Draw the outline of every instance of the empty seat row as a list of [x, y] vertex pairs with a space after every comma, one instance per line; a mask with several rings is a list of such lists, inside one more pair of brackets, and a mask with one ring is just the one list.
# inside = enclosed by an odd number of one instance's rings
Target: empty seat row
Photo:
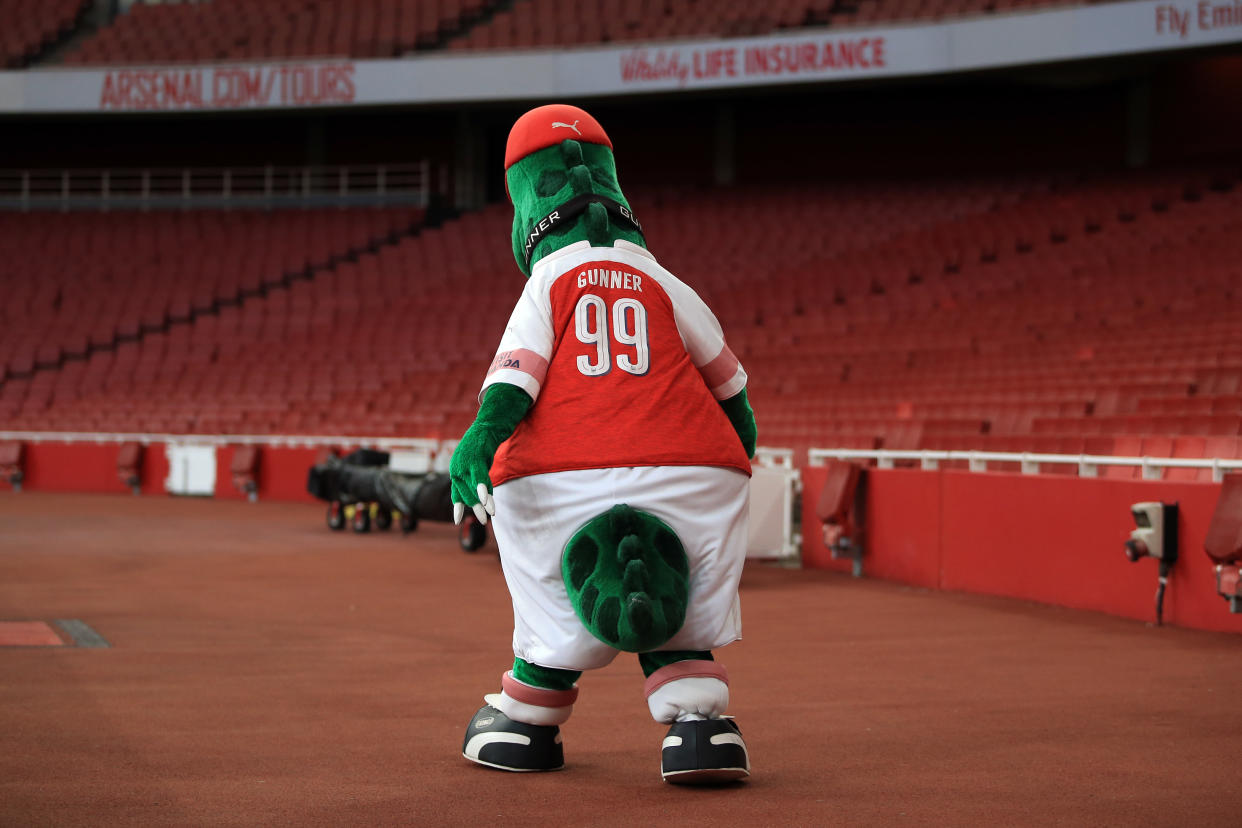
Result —
[[[65, 60], [77, 65], [200, 62], [310, 57], [391, 57], [418, 50], [447, 47], [454, 50], [543, 48], [621, 42], [657, 41], [680, 38], [756, 36], [808, 26], [873, 25], [878, 22], [923, 21], [1064, 4], [1064, 0], [772, 0], [761, 4], [743, 0], [442, 0], [270, 0], [260, 4], [247, 0], [214, 0], [208, 3], [172, 2], [137, 5], [76, 47]], [[87, 0], [55, 0], [58, 7], [85, 6]]]
[[28, 65], [46, 50], [69, 35], [90, 5], [90, 0], [40, 0], [34, 3], [27, 0], [0, 0], [0, 68], [20, 68]]
[[[751, 377], [749, 387], [764, 445], [830, 446], [839, 440], [907, 449], [1137, 437], [1215, 440], [1240, 437], [1242, 281], [1231, 276], [1242, 257], [1242, 201], [1236, 171], [1194, 170], [1133, 172], [1125, 176], [1029, 176], [987, 180], [747, 188], [657, 194], [641, 207], [654, 254], [712, 304]], [[0, 429], [245, 433], [369, 433], [422, 437], [458, 437], [475, 412], [477, 388], [524, 281], [512, 261], [509, 208], [497, 205], [415, 233], [392, 233], [418, 217], [401, 211], [340, 210], [260, 214], [40, 215], [38, 222], [0, 226], [5, 295], [0, 298]], [[998, 244], [995, 255], [964, 261], [959, 243], [987, 229]], [[793, 204], [800, 220], [752, 227], [743, 218], [788, 210]], [[875, 291], [873, 281], [852, 275], [884, 270], [908, 274]], [[914, 302], [931, 284], [942, 292], [931, 305]]]
[[268, 0], [260, 4], [246, 0], [215, 0], [209, 3], [136, 4], [68, 54], [65, 62], [79, 65], [202, 62], [275, 58], [328, 57], [383, 58], [437, 45], [448, 35], [458, 32], [496, 3], [485, 0]]

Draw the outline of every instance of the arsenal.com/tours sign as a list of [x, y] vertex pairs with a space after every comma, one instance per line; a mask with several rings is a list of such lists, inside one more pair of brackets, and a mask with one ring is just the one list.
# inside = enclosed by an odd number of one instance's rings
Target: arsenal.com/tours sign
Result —
[[223, 108], [325, 106], [354, 103], [357, 94], [353, 63], [315, 63], [311, 64], [274, 64], [251, 66], [225, 65], [220, 66], [154, 69], [120, 69], [104, 72], [97, 108], [103, 110], [134, 110], [138, 111]]
[[296, 62], [0, 72], [0, 112], [133, 112], [300, 108], [612, 95], [935, 74], [1242, 42], [1242, 0], [1145, 0], [1020, 14], [997, 14], [932, 25], [895, 26], [878, 29], [809, 29], [761, 38], [671, 42], [654, 45], [545, 51], [458, 53], [392, 60], [317, 60]]

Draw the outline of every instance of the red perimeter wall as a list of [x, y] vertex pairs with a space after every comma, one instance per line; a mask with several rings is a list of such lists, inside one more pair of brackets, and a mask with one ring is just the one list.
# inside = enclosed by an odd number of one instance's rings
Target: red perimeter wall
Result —
[[[1154, 620], [1155, 560], [1129, 563], [1121, 549], [1132, 528], [1129, 505], [1153, 499], [1179, 503], [1181, 553], [1165, 597], [1165, 623], [1208, 630], [1242, 632], [1242, 614], [1232, 615], [1215, 591], [1214, 568], [1202, 550], [1207, 528], [1220, 491], [1219, 484], [1081, 478], [1053, 475], [869, 469], [867, 476], [865, 575], [917, 586], [1003, 596], [1104, 612], [1144, 621]], [[116, 471], [118, 444], [26, 443], [24, 487], [42, 491], [126, 493]], [[304, 485], [318, 449], [263, 446], [260, 451], [258, 480], [261, 499], [313, 502]], [[848, 562], [833, 561], [822, 540], [814, 509], [826, 473], [823, 468], [803, 469], [803, 562], [806, 567], [848, 570]], [[164, 496], [168, 466], [163, 443], [148, 445], [143, 462], [142, 494]], [[217, 451], [216, 497], [241, 498], [228, 473], [234, 448], [226, 445]]]
[[[26, 442], [24, 456], [25, 488], [42, 491], [128, 493], [129, 489], [120, 482], [117, 472], [117, 460], [121, 445], [113, 443], [97, 444], [84, 443]], [[260, 450], [258, 473], [259, 496], [266, 499], [311, 502], [315, 500], [306, 491], [307, 472], [315, 461], [319, 449], [262, 446]], [[151, 443], [144, 451], [141, 488], [144, 495], [166, 495], [165, 483], [169, 470], [164, 443]], [[233, 485], [230, 470], [235, 446], [220, 446], [216, 454], [217, 467], [215, 497], [245, 498]]]
[[[1146, 501], [1179, 502], [1180, 558], [1172, 572], [1164, 602], [1164, 623], [1207, 630], [1242, 632], [1242, 614], [1229, 614], [1226, 602], [1215, 593], [1214, 567], [1202, 548], [1220, 490], [1220, 484], [1081, 478], [1052, 475], [873, 469], [867, 471], [866, 535], [863, 565], [865, 575], [925, 587], [1011, 597], [1153, 621], [1157, 562], [1151, 559], [1130, 563], [1121, 547], [1133, 528], [1129, 505]], [[822, 468], [803, 469], [803, 564], [808, 567], [849, 571], [849, 562], [833, 561], [824, 545], [814, 509], [827, 472]]]

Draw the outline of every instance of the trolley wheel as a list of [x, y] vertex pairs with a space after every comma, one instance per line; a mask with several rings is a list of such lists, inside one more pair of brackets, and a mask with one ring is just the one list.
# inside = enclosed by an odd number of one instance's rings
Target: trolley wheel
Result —
[[328, 504], [326, 520], [328, 528], [334, 531], [342, 531], [345, 527], [346, 521], [345, 506], [338, 501], [334, 501]]
[[369, 507], [365, 504], [359, 504], [355, 507], [352, 524], [352, 528], [355, 533], [366, 533], [370, 531], [371, 527], [371, 517]]
[[403, 534], [409, 534], [415, 531], [418, 527], [418, 518], [412, 515], [401, 514], [400, 519], [400, 528]]
[[467, 552], [474, 552], [481, 548], [487, 541], [487, 531], [486, 526], [478, 522], [476, 518], [468, 514], [459, 527], [459, 542], [463, 550]]

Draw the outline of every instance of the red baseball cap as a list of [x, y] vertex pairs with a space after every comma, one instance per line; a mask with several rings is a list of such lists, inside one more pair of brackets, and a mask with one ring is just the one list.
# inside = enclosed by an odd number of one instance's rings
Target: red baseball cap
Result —
[[607, 146], [611, 149], [613, 145], [601, 126], [591, 115], [577, 107], [564, 104], [551, 104], [538, 107], [527, 112], [516, 121], [509, 134], [506, 147], [505, 160], [506, 170], [519, 160], [539, 150], [559, 144], [562, 140], [571, 139]]

